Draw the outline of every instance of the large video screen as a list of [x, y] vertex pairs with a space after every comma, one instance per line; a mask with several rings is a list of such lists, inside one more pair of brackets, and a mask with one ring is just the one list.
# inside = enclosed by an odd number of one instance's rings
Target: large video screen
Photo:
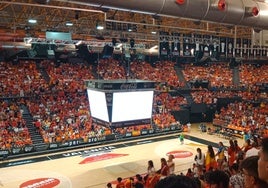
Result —
[[108, 113], [106, 102], [106, 100], [105, 93], [103, 92], [87, 89], [88, 98], [90, 107], [91, 116], [94, 118], [108, 122], [109, 122]]
[[112, 122], [119, 122], [135, 120], [147, 119], [151, 119], [152, 113], [152, 107], [153, 101], [154, 91], [135, 91], [131, 92], [117, 92], [113, 93]]

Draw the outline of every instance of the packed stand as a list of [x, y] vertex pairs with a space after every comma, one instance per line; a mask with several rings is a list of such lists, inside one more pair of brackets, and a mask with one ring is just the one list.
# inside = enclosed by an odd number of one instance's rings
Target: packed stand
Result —
[[15, 63], [7, 62], [0, 62], [0, 97], [18, 97], [31, 96], [35, 94], [39, 94], [43, 92], [48, 89], [48, 85], [45, 80], [37, 69], [36, 65], [34, 61], [27, 60], [23, 61], [24, 60], [19, 60], [19, 61]]
[[123, 79], [126, 79], [127, 73], [126, 75], [126, 71], [123, 65], [123, 64], [118, 61], [111, 58], [107, 58], [109, 59], [103, 59], [99, 60], [98, 66], [97, 69], [99, 71], [97, 71], [101, 78], [102, 78], [105, 80]]
[[106, 134], [110, 133], [105, 127], [92, 123], [91, 117], [89, 113], [89, 106], [88, 102], [87, 97], [84, 93], [65, 93], [67, 94], [51, 95], [43, 95], [36, 98], [32, 100], [27, 100], [26, 103], [34, 119], [34, 123], [36, 127], [42, 136], [45, 143], [62, 143], [66, 142], [70, 140], [81, 139], [86, 143], [90, 137], [102, 137]]
[[263, 83], [267, 83], [268, 78], [268, 74], [267, 69], [268, 71], [268, 65], [263, 65], [259, 66], [254, 64], [243, 64], [239, 67], [240, 73], [240, 85], [246, 88], [250, 88], [254, 87], [258, 84]]
[[215, 119], [222, 120], [227, 123], [227, 127], [237, 127], [238, 130], [240, 128], [245, 132], [251, 131], [251, 134], [257, 134], [261, 136], [267, 135], [267, 130], [268, 120], [267, 116], [268, 112], [268, 107], [266, 102], [263, 102], [256, 106], [254, 106], [254, 104], [246, 102], [238, 102], [234, 103], [230, 103], [226, 108], [223, 107], [219, 112], [215, 114]]
[[23, 112], [20, 108], [20, 102], [22, 102], [23, 101], [15, 100], [1, 100], [0, 103], [1, 103], [0, 110], [0, 149], [3, 150], [9, 150], [9, 151], [13, 148], [22, 148], [27, 145], [31, 145], [32, 143], [28, 129], [25, 121], [22, 117]]
[[53, 61], [47, 60], [42, 60], [44, 61], [40, 62], [40, 66], [44, 68], [48, 74], [50, 79], [49, 84], [49, 90], [56, 92], [73, 92], [71, 93], [80, 92], [84, 92], [85, 88], [85, 84], [84, 81], [87, 80], [94, 79], [94, 77], [92, 71], [93, 67], [90, 65], [81, 64], [73, 63], [61, 63], [57, 66]]
[[226, 88], [232, 88], [233, 86], [232, 77], [232, 73], [227, 63], [213, 63], [215, 64], [210, 64], [207, 66], [196, 66], [188, 64], [184, 64], [183, 67], [183, 73], [185, 78], [188, 83], [190, 82], [201, 81], [209, 81], [209, 86], [219, 88], [219, 87]]
[[133, 62], [131, 63], [131, 67], [130, 69], [137, 79], [147, 80], [151, 80], [156, 82], [159, 83], [166, 83], [167, 87], [166, 89], [171, 88], [175, 88], [182, 87], [183, 83], [179, 81], [179, 79], [176, 72], [174, 68], [174, 63], [169, 61], [164, 61], [162, 62], [158, 62], [153, 66], [150, 64], [146, 62]]
[[154, 104], [156, 112], [157, 113], [167, 112], [174, 111], [179, 111], [181, 107], [181, 105], [186, 105], [187, 103], [187, 101], [185, 97], [181, 96], [172, 96], [170, 93], [166, 92], [156, 92], [154, 99]]

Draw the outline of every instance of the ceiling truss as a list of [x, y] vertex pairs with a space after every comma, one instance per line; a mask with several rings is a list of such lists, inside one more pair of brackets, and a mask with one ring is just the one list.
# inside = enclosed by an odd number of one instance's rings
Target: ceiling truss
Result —
[[[252, 28], [239, 26], [233, 26], [216, 23], [206, 22], [179, 18], [165, 17], [155, 17], [151, 15], [131, 12], [127, 12], [116, 10], [100, 9], [94, 7], [51, 0], [48, 4], [41, 4], [34, 0], [11, 0], [9, 1], [0, 1], [0, 41], [10, 40], [13, 41], [23, 41], [23, 37], [37, 37], [44, 38], [46, 30], [47, 31], [71, 32], [74, 40], [91, 40], [95, 37], [100, 35], [106, 38], [134, 37], [149, 41], [154, 41], [157, 36], [152, 36], [151, 32], [153, 31], [160, 32], [158, 31], [185, 33], [193, 33], [206, 34], [220, 36], [244, 38], [251, 38], [252, 32]], [[100, 31], [96, 30], [96, 23], [105, 24], [106, 21], [118, 23], [129, 23], [137, 25], [137, 32], [133, 33], [129, 33], [128, 31], [116, 30], [105, 30]], [[36, 19], [38, 23], [34, 24], [27, 23], [30, 18]], [[74, 26], [66, 26], [66, 22], [72, 22]]]

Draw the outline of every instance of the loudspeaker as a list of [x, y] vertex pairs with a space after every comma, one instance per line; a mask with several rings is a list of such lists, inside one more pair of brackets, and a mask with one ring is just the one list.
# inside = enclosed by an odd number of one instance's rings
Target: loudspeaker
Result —
[[108, 45], [105, 45], [102, 52], [102, 58], [110, 58], [112, 56], [114, 49], [114, 48]]
[[134, 48], [135, 43], [134, 39], [130, 39], [130, 47], [133, 48]]
[[116, 45], [117, 42], [115, 38], [112, 38], [112, 42], [113, 46], [117, 46]]

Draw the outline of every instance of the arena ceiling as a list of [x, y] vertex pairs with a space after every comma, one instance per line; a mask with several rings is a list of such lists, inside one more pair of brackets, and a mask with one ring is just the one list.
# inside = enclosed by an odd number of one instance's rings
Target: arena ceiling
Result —
[[[112, 38], [133, 38], [148, 41], [157, 41], [157, 34], [152, 34], [153, 31], [157, 33], [160, 31], [170, 32], [207, 34], [211, 35], [233, 37], [251, 38], [252, 32], [252, 28], [248, 27], [231, 25], [219, 23], [208, 22], [182, 18], [178, 18], [153, 15], [104, 8], [100, 8], [83, 3], [77, 3], [77, 1], [51, 0], [0, 0], [0, 41], [10, 41], [15, 42], [23, 41], [24, 37], [44, 38], [46, 30], [47, 31], [71, 32], [74, 40], [83, 40], [104, 39], [110, 40]], [[130, 32], [123, 27], [122, 24], [129, 25], [135, 25], [136, 32]], [[99, 24], [106, 26], [103, 30], [97, 30], [95, 26]], [[119, 26], [112, 29], [106, 28], [107, 24], [107, 23]], [[29, 18], [37, 20], [37, 23], [28, 23]], [[72, 26], [67, 26], [66, 23], [72, 23]]]

